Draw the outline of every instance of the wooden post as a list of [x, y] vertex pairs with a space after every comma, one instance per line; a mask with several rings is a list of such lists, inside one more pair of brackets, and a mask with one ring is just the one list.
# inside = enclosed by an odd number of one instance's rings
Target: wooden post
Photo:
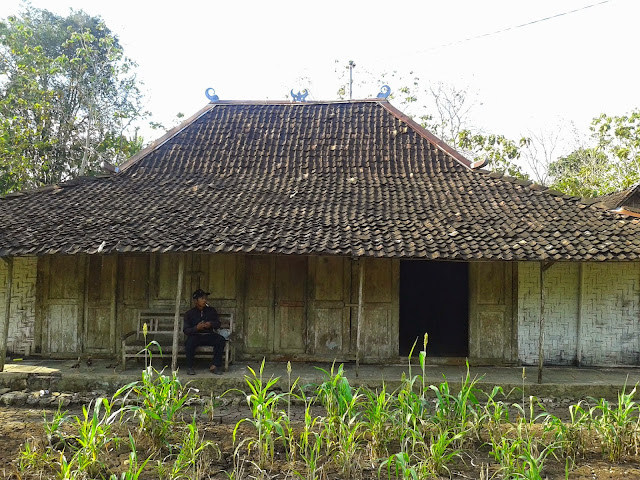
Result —
[[10, 309], [12, 289], [13, 265], [13, 257], [3, 258], [3, 259], [7, 265], [7, 275], [4, 316], [1, 333], [2, 334], [0, 348], [0, 372], [4, 371], [5, 361], [7, 351], [8, 335], [10, 316]]
[[362, 315], [363, 303], [363, 290], [364, 268], [364, 258], [361, 257], [359, 260], [359, 279], [358, 302], [357, 325], [356, 350], [356, 377], [358, 377], [359, 373], [360, 350], [361, 342]]
[[177, 371], [177, 361], [179, 345], [178, 344], [180, 328], [180, 308], [185, 266], [185, 255], [180, 253], [178, 271], [178, 277], [175, 308], [174, 319], [173, 341], [172, 348], [172, 371]]
[[577, 327], [576, 350], [576, 362], [578, 367], [580, 367], [582, 362], [582, 337], [581, 333], [582, 327], [583, 305], [584, 273], [583, 262], [579, 262], [579, 274], [578, 297]]

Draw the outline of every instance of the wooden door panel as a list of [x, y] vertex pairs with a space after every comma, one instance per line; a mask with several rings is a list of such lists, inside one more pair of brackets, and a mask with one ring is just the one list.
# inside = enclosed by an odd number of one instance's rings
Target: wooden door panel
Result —
[[106, 354], [115, 353], [116, 349], [115, 338], [116, 340], [115, 299], [116, 292], [117, 256], [91, 256], [87, 258], [88, 268], [85, 313], [83, 335], [83, 350], [88, 353], [102, 353]]
[[279, 307], [278, 311], [280, 331], [278, 336], [279, 342], [277, 351], [287, 352], [299, 352], [301, 353], [305, 351], [305, 337], [306, 333], [305, 324], [305, 310], [303, 306], [301, 307]]
[[508, 262], [483, 262], [470, 264], [470, 299], [469, 348], [471, 357], [485, 361], [512, 361], [513, 341], [513, 302], [513, 265]]
[[245, 323], [244, 328], [245, 350], [250, 353], [269, 353], [273, 351], [273, 324], [274, 320], [273, 311], [274, 307], [273, 300], [273, 258], [268, 256], [247, 256], [245, 265], [246, 281]]
[[72, 353], [78, 350], [77, 332], [78, 318], [78, 307], [75, 305], [49, 305], [48, 318], [48, 353]]
[[275, 265], [275, 307], [275, 328], [276, 332], [274, 350], [279, 353], [304, 353], [306, 349], [306, 310], [305, 305], [306, 293], [307, 257], [297, 257], [277, 257]]
[[86, 352], [93, 353], [112, 353], [111, 330], [111, 320], [112, 312], [110, 306], [101, 308], [88, 308], [88, 314], [85, 320], [85, 330], [86, 334], [84, 347]]
[[316, 308], [314, 316], [315, 333], [314, 338], [314, 351], [318, 354], [336, 354], [342, 352], [343, 346], [342, 342], [344, 307], [336, 308]]
[[504, 330], [505, 316], [505, 311], [494, 311], [486, 310], [478, 313], [478, 325], [483, 337], [482, 341], [478, 343], [478, 356], [482, 358], [503, 358], [505, 347], [505, 334]]
[[366, 305], [363, 309], [364, 321], [361, 331], [361, 345], [364, 356], [369, 356], [382, 358], [392, 356], [394, 352], [389, 352], [389, 347], [392, 343], [390, 337], [392, 331], [390, 327], [390, 309], [386, 306], [374, 307]]
[[267, 353], [271, 351], [270, 338], [270, 324], [272, 320], [271, 307], [257, 306], [248, 306], [246, 315], [247, 327], [245, 336], [246, 340], [246, 350], [252, 352], [260, 352]]
[[309, 333], [312, 352], [321, 355], [334, 355], [338, 357], [343, 353], [347, 353], [350, 347], [350, 309], [347, 305], [350, 297], [350, 261], [340, 257], [310, 257], [308, 266], [312, 292], [311, 300], [313, 302], [309, 309], [311, 317], [309, 321], [312, 329]]

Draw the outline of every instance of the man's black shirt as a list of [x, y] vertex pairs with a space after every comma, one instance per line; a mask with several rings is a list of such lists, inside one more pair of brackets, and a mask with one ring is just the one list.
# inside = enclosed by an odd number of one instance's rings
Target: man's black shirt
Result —
[[[217, 311], [212, 307], [205, 305], [202, 311], [195, 307], [187, 311], [184, 316], [183, 332], [187, 335], [193, 335], [213, 333], [216, 330], [220, 328], [220, 322]], [[197, 325], [202, 321], [207, 322], [211, 322], [211, 328], [209, 329], [197, 330]]]

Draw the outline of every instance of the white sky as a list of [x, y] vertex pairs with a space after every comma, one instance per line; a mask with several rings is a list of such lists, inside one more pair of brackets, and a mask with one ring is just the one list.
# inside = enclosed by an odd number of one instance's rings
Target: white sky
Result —
[[[148, 108], [157, 120], [169, 125], [178, 111], [190, 115], [208, 102], [203, 91], [212, 86], [221, 99], [282, 99], [291, 88], [297, 91], [308, 86], [315, 100], [335, 99], [344, 65], [351, 59], [355, 61], [354, 79], [385, 72], [413, 70], [422, 80], [451, 83], [477, 93], [478, 103], [473, 115], [476, 126], [512, 137], [542, 128], [552, 128], [560, 121], [573, 121], [585, 134], [591, 118], [603, 112], [620, 115], [640, 106], [638, 47], [640, 4], [637, 0], [615, 0], [540, 23], [460, 43], [448, 44], [601, 2], [601, 0], [471, 0], [382, 2], [366, 1], [189, 1], [171, 2], [124, 0], [32, 0], [32, 5], [66, 15], [70, 7], [103, 17], [108, 27], [119, 36], [127, 55], [136, 61], [147, 92]], [[0, 18], [19, 11], [19, 0], [0, 0]], [[365, 89], [354, 88], [354, 99], [377, 94], [379, 84]], [[390, 83], [393, 91], [403, 86]]]

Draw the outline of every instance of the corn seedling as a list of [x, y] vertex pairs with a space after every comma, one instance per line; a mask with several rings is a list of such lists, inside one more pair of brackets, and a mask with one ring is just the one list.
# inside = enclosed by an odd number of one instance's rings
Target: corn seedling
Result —
[[136, 445], [133, 436], [129, 432], [129, 440], [130, 448], [128, 469], [118, 477], [114, 474], [110, 475], [110, 480], [138, 480], [142, 474], [143, 471], [150, 459], [149, 457], [139, 465]]
[[59, 404], [57, 410], [50, 421], [47, 418], [46, 412], [43, 415], [43, 424], [44, 428], [50, 448], [60, 449], [64, 448], [61, 428], [67, 419], [67, 412], [62, 412], [62, 404]]
[[129, 408], [139, 420], [140, 429], [148, 432], [156, 443], [160, 445], [167, 444], [169, 436], [173, 429], [173, 425], [186, 406], [190, 390], [181, 384], [176, 372], [172, 372], [170, 376], [164, 374], [164, 370], [158, 371], [150, 365], [143, 370], [142, 381], [134, 384], [132, 390], [137, 396], [139, 404]]
[[391, 419], [392, 419], [393, 396], [387, 393], [385, 385], [383, 384], [381, 391], [377, 393], [364, 389], [364, 400], [362, 404], [364, 415], [364, 427], [366, 434], [371, 457], [374, 461], [379, 458], [388, 456], [387, 445], [390, 440]]
[[19, 471], [22, 472], [40, 470], [47, 464], [47, 456], [44, 451], [39, 451], [38, 445], [34, 438], [32, 438], [26, 441], [19, 453], [18, 466]]
[[554, 433], [554, 438], [563, 453], [566, 457], [567, 461], [571, 460], [571, 467], [575, 463], [575, 459], [580, 455], [584, 455], [588, 434], [591, 429], [591, 417], [588, 410], [583, 407], [583, 400], [575, 404], [570, 406], [569, 409], [570, 418], [568, 422], [551, 415], [549, 421], [545, 425], [546, 430]]
[[392, 478], [392, 467], [393, 469], [393, 474], [395, 478], [400, 478], [403, 480], [418, 480], [419, 478], [418, 474], [415, 468], [411, 463], [409, 455], [405, 452], [400, 452], [392, 455], [379, 466], [379, 473], [386, 466], [389, 480]]
[[640, 433], [638, 411], [638, 405], [633, 399], [636, 392], [637, 384], [630, 393], [626, 393], [626, 386], [618, 395], [617, 405], [613, 406], [605, 399], [600, 399], [595, 407], [591, 408], [591, 414], [593, 425], [602, 445], [603, 454], [612, 462], [619, 461], [624, 454], [638, 454], [639, 439]]
[[[252, 368], [247, 367], [252, 375], [244, 377], [251, 393], [246, 397], [252, 413], [252, 419], [245, 418], [236, 423], [233, 433], [233, 441], [236, 442], [238, 429], [242, 423], [247, 422], [253, 425], [257, 433], [257, 438], [244, 440], [249, 451], [255, 446], [258, 452], [258, 465], [261, 469], [267, 464], [267, 460], [273, 460], [275, 443], [279, 439], [285, 439], [285, 429], [283, 424], [289, 424], [285, 413], [278, 410], [278, 405], [284, 394], [278, 394], [271, 389], [279, 382], [279, 377], [264, 380], [263, 375], [265, 360], [263, 358], [258, 375]], [[244, 442], [241, 442], [236, 449], [237, 452]]]
[[316, 387], [316, 395], [326, 410], [328, 417], [339, 417], [343, 415], [352, 401], [353, 397], [353, 391], [343, 371], [343, 364], [340, 364], [336, 372], [335, 368], [335, 361], [331, 367], [330, 372], [318, 367], [315, 367], [325, 375], [326, 380]]
[[201, 455], [210, 450], [217, 450], [218, 454], [220, 453], [216, 446], [211, 441], [206, 441], [200, 436], [194, 415], [192, 422], [187, 424], [180, 450], [172, 465], [170, 472], [170, 478], [174, 480], [196, 478], [200, 478], [198, 471], [198, 465]]
[[357, 410], [358, 403], [361, 397], [358, 393], [352, 397], [349, 404], [345, 406], [345, 411], [340, 417], [328, 418], [325, 424], [325, 439], [326, 445], [337, 465], [341, 467], [346, 478], [351, 478], [351, 469], [356, 455], [360, 448], [364, 438], [364, 423], [360, 419], [360, 414]]
[[455, 458], [460, 456], [460, 450], [455, 448], [455, 445], [460, 443], [461, 438], [463, 437], [463, 433], [455, 433], [451, 430], [447, 430], [440, 431], [436, 436], [431, 436], [429, 446], [428, 453], [418, 467], [418, 471], [422, 473], [421, 477], [430, 476], [436, 476], [446, 473], [450, 475], [448, 464]]
[[473, 431], [478, 437], [479, 419], [479, 402], [476, 395], [477, 391], [476, 385], [479, 379], [470, 377], [469, 366], [467, 361], [466, 368], [467, 366], [466, 375], [461, 384], [460, 390], [457, 394], [453, 394], [445, 377], [443, 382], [438, 386], [430, 386], [436, 397], [434, 417], [435, 421], [441, 425], [441, 429], [446, 430], [453, 429], [456, 434], [456, 443], [459, 447], [463, 443], [468, 431]]

